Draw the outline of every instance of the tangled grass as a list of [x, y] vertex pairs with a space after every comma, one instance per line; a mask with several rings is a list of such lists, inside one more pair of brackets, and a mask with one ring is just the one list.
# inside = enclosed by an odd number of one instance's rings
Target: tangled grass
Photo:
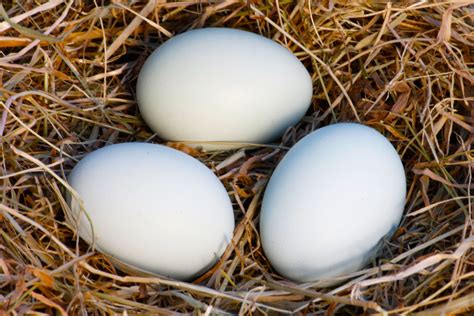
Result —
[[[38, 0], [2, 2], [4, 10], [0, 11], [0, 167], [0, 315], [49, 314], [226, 314], [382, 314], [449, 315], [474, 313], [474, 257], [472, 175], [474, 168], [474, 3], [470, 1], [327, 1], [239, 1], [235, 0], [131, 1]], [[289, 48], [305, 65], [312, 75], [314, 86], [313, 105], [302, 121], [287, 131], [278, 144], [238, 150], [207, 153], [176, 143], [167, 143], [200, 159], [220, 177], [233, 201], [237, 222], [234, 239], [219, 262], [212, 270], [191, 283], [118, 271], [108, 259], [79, 240], [64, 216], [68, 206], [63, 197], [68, 189], [66, 175], [85, 154], [108, 144], [131, 141], [163, 142], [147, 128], [137, 111], [134, 92], [137, 75], [146, 58], [158, 45], [174, 35], [190, 29], [208, 26], [222, 26], [248, 30], [270, 38]], [[408, 193], [404, 218], [396, 234], [385, 242], [377, 260], [339, 285], [329, 288], [319, 288], [317, 283], [295, 284], [276, 275], [263, 254], [258, 235], [259, 206], [265, 183], [280, 159], [295, 142], [316, 128], [339, 121], [359, 121], [377, 129], [390, 139], [403, 160], [408, 180]]]

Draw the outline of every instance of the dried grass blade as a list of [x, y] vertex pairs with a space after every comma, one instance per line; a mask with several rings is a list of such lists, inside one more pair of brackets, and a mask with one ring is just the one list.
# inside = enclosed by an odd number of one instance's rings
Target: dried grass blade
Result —
[[54, 37], [50, 35], [44, 34], [38, 31], [27, 28], [20, 25], [11, 20], [8, 16], [7, 13], [3, 7], [1, 3], [0, 4], [0, 14], [7, 23], [13, 28], [19, 32], [19, 33], [32, 38], [44, 41], [51, 43], [56, 43], [62, 41], [62, 39]]
[[150, 0], [146, 5], [140, 12], [132, 21], [121, 33], [115, 40], [107, 49], [107, 51], [105, 55], [105, 59], [108, 60], [119, 48], [140, 24], [144, 21], [143, 17], [147, 17], [154, 9], [158, 0]]
[[434, 307], [424, 311], [411, 314], [414, 316], [420, 316], [443, 315], [466, 315], [473, 309], [474, 305], [474, 293], [472, 293], [453, 300], [439, 306]]
[[32, 293], [31, 291], [31, 296], [44, 304], [55, 309], [63, 316], [68, 316], [68, 313], [59, 305], [51, 300], [40, 294], [33, 291]]
[[[39, 13], [52, 9], [56, 7], [64, 2], [64, 0], [51, 0], [46, 3], [40, 5], [29, 11], [19, 15], [11, 18], [11, 22], [16, 23], [18, 23], [22, 21]], [[1, 33], [7, 30], [11, 27], [10, 23], [6, 21], [2, 21], [4, 22], [0, 22], [0, 33]]]

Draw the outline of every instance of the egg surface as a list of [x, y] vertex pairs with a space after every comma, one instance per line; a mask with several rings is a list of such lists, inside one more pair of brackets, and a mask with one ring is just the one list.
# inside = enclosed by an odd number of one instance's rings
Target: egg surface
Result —
[[124, 143], [104, 147], [89, 154], [76, 165], [69, 176], [69, 182], [82, 200], [85, 212], [81, 212], [80, 201], [75, 198], [70, 199], [73, 216], [79, 220], [78, 228], [79, 234], [88, 243], [95, 242], [95, 246], [101, 251], [115, 259], [142, 270], [169, 277], [184, 280], [195, 277], [204, 272], [213, 265], [224, 251], [232, 237], [234, 226], [234, 216], [231, 202], [224, 187], [212, 171], [199, 161], [181, 152], [164, 146], [144, 143]]
[[374, 256], [383, 237], [394, 231], [400, 221], [403, 212], [406, 194], [406, 182], [404, 169], [398, 154], [389, 141], [375, 129], [363, 125], [351, 123], [340, 123], [318, 129], [300, 140], [285, 156], [279, 164], [270, 179], [263, 198], [260, 220], [260, 231], [263, 249], [272, 266], [282, 275], [295, 281], [304, 282], [329, 279], [359, 270]]
[[[206, 149], [226, 149], [240, 147], [242, 143], [265, 143], [280, 137], [286, 129], [299, 121], [304, 115], [311, 103], [312, 91], [312, 81], [308, 72], [301, 62], [286, 48], [267, 38], [250, 32], [225, 28], [204, 28], [186, 32], [173, 37], [157, 48], [147, 59], [140, 72], [137, 84], [137, 100], [142, 117], [151, 129], [164, 139], [174, 141], [184, 141], [201, 146]], [[211, 144], [207, 142], [230, 142]]]

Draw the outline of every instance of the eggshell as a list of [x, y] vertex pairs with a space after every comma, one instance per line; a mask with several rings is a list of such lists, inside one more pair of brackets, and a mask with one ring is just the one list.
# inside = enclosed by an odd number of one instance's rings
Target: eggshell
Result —
[[[148, 58], [140, 72], [137, 85], [137, 99], [141, 114], [150, 128], [165, 140], [194, 142], [206, 149], [227, 149], [242, 146], [237, 143], [265, 143], [280, 137], [286, 129], [296, 123], [303, 117], [311, 102], [312, 92], [312, 80], [306, 68], [288, 49], [265, 37], [249, 32], [234, 29], [220, 28], [205, 28], [189, 31], [175, 36], [157, 48]], [[231, 144], [209, 144], [210, 141], [231, 142]]]
[[92, 243], [92, 226], [94, 234], [96, 247], [103, 252], [131, 266], [160, 275], [185, 280], [195, 277], [204, 272], [215, 263], [231, 240], [234, 227], [234, 216], [231, 202], [224, 187], [215, 175], [201, 162], [181, 152], [164, 146], [144, 143], [124, 143], [105, 147], [89, 154], [75, 166], [69, 177], [69, 182], [82, 199], [84, 207], [90, 219], [81, 210], [79, 201], [74, 197], [71, 201], [73, 215], [79, 219], [79, 235], [89, 243]]
[[306, 282], [332, 278], [356, 271], [363, 267], [375, 254], [382, 238], [393, 231], [397, 227], [403, 212], [406, 193], [406, 180], [403, 166], [397, 152], [388, 140], [376, 130], [359, 124], [341, 123], [322, 128], [306, 136], [290, 150], [276, 168], [267, 186], [263, 201], [260, 220], [260, 232], [264, 251], [273, 267], [282, 275], [295, 281]]

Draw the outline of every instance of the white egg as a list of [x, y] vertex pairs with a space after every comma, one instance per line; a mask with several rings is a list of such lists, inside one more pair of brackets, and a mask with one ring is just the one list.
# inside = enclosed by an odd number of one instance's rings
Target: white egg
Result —
[[216, 262], [232, 238], [234, 223], [232, 204], [224, 187], [215, 175], [201, 162], [179, 151], [160, 145], [141, 143], [124, 143], [105, 147], [89, 154], [75, 166], [69, 177], [69, 182], [79, 195], [89, 218], [82, 212], [78, 199], [72, 198], [71, 208], [75, 217], [79, 219], [79, 235], [90, 244], [93, 230], [95, 245], [101, 251], [133, 267], [161, 275], [183, 280], [193, 278], [204, 272]]
[[403, 166], [397, 152], [388, 140], [376, 130], [359, 124], [341, 123], [322, 128], [306, 136], [290, 150], [276, 168], [267, 186], [263, 201], [260, 220], [260, 232], [264, 251], [272, 266], [283, 276], [296, 281], [305, 282], [328, 279], [357, 271], [370, 261], [383, 238], [395, 230], [402, 216], [406, 194], [406, 180]]
[[[280, 137], [286, 129], [299, 121], [304, 115], [311, 103], [312, 91], [312, 81], [308, 72], [302, 64], [288, 49], [265, 37], [249, 32], [234, 29], [220, 28], [207, 28], [189, 31], [175, 36], [160, 46], [149, 56], [139, 75], [137, 86], [137, 99], [141, 115], [152, 130], [166, 140], [194, 142], [206, 149], [224, 149], [240, 147], [237, 143], [265, 143]], [[220, 142], [230, 142], [233, 144], [206, 144], [211, 141]]]

